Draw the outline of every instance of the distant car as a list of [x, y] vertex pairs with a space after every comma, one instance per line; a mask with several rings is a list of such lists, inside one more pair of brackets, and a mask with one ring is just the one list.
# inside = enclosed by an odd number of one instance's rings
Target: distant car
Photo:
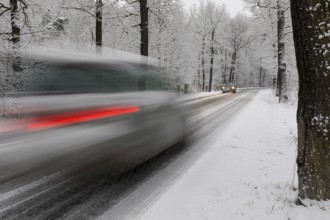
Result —
[[[136, 165], [161, 152], [171, 146], [183, 140], [185, 136], [185, 121], [179, 105], [174, 104], [175, 95], [163, 90], [163, 82], [160, 74], [157, 69], [143, 61], [139, 58], [135, 60], [117, 57], [113, 59], [102, 59], [96, 56], [70, 57], [50, 56], [47, 62], [39, 58], [27, 59], [22, 58], [22, 62], [25, 66], [25, 72], [21, 78], [24, 92], [19, 105], [20, 112], [11, 111], [16, 107], [12, 102], [6, 105], [2, 113], [6, 112], [7, 117], [0, 120], [0, 146], [6, 146], [6, 151], [0, 153], [0, 175], [11, 170], [23, 170], [27, 167], [35, 168], [47, 164], [73, 166], [84, 161], [97, 160], [107, 160], [109, 171], [120, 171]], [[8, 92], [9, 96], [18, 97], [12, 92]]]
[[236, 93], [236, 87], [234, 83], [226, 83], [222, 88], [222, 92], [225, 93], [229, 92]]

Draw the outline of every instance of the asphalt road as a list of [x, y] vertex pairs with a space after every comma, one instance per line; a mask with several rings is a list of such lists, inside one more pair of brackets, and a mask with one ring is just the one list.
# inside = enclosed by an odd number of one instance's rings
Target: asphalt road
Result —
[[240, 90], [237, 94], [216, 95], [180, 101], [187, 116], [187, 129], [188, 137], [185, 143], [180, 143], [133, 170], [117, 178], [96, 174], [99, 169], [104, 170], [104, 164], [95, 164], [83, 168], [78, 171], [74, 169], [67, 169], [55, 173], [51, 170], [44, 169], [17, 176], [11, 179], [0, 179], [0, 219], [31, 219], [35, 220], [42, 219], [75, 219], [79, 220], [90, 219], [138, 219], [144, 211], [166, 192], [187, 169], [204, 154], [215, 139], [213, 133], [225, 128], [230, 122], [250, 101], [257, 93], [257, 89]]

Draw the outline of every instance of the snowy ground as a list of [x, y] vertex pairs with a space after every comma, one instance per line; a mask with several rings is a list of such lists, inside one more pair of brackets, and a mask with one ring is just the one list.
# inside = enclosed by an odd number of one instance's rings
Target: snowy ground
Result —
[[296, 124], [295, 119], [296, 107], [288, 105], [279, 105], [271, 90], [262, 90], [257, 96], [232, 122], [224, 131], [215, 131], [214, 135], [215, 141], [204, 156], [198, 161], [162, 196], [144, 214], [141, 219], [145, 220], [178, 219], [200, 220], [207, 219], [235, 219], [262, 220], [266, 219], [297, 220], [313, 219], [322, 220], [328, 220], [330, 215], [330, 203], [315, 203], [307, 208], [295, 205], [297, 181], [295, 164], [296, 148]]

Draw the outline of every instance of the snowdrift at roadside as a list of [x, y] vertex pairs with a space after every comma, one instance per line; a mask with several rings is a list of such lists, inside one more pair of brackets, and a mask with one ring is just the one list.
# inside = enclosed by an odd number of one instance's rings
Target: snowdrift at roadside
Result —
[[187, 219], [192, 220], [211, 219], [218, 220], [241, 219], [308, 220], [312, 219], [323, 220], [329, 220], [330, 202], [307, 202], [312, 205], [306, 208], [302, 206], [295, 206], [297, 195], [297, 182], [295, 161], [296, 155], [296, 106], [290, 105], [280, 105], [274, 96], [272, 90], [262, 90], [252, 102], [232, 122], [224, 131], [219, 131], [214, 133], [217, 137], [217, 141], [211, 146], [206, 154], [189, 169], [173, 186], [140, 218], [145, 220], [162, 219]]

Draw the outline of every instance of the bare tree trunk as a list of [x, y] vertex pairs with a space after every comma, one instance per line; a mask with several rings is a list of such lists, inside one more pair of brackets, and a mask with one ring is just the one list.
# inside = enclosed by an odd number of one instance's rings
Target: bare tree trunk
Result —
[[278, 84], [277, 89], [279, 90], [275, 93], [277, 94], [279, 98], [279, 102], [288, 100], [287, 99], [287, 94], [286, 69], [286, 64], [284, 63], [285, 49], [284, 35], [285, 23], [285, 12], [283, 8], [281, 0], [277, 0], [278, 14], [278, 21], [277, 23], [278, 29], [278, 75], [277, 80], [278, 78]]
[[[139, 0], [140, 4], [140, 22], [141, 20], [140, 27], [141, 40], [140, 45], [140, 54], [143, 56], [149, 56], [149, 22], [148, 24], [149, 17], [148, 12], [149, 10], [147, 0]], [[146, 79], [145, 75], [141, 75], [138, 80], [138, 87], [140, 91], [144, 91], [146, 88]], [[144, 66], [146, 72], [148, 69], [148, 65]], [[172, 59], [171, 62], [172, 64]]]
[[235, 76], [235, 68], [237, 53], [234, 51], [232, 55], [231, 65], [230, 70], [229, 80], [228, 81], [232, 83], [234, 82]]
[[96, 48], [97, 54], [102, 54], [102, 9], [103, 5], [102, 0], [96, 0]]
[[227, 51], [225, 48], [225, 68], [223, 78], [223, 83], [227, 83], [227, 67], [228, 69], [227, 64]]
[[267, 73], [266, 69], [263, 69], [262, 83], [262, 86], [266, 86], [266, 81], [265, 83], [266, 79], [266, 73]]
[[202, 92], [206, 91], [205, 90], [205, 35], [203, 36], [202, 51]]
[[330, 43], [330, 38], [326, 35], [329, 31], [328, 21], [329, 21], [330, 4], [326, 1], [320, 0], [295, 0], [291, 2], [291, 10], [298, 71], [299, 75], [299, 98], [297, 115], [298, 129], [298, 155], [297, 159], [299, 183], [299, 197], [303, 199], [307, 198], [317, 200], [330, 200], [330, 123], [330, 54], [327, 47]]
[[262, 87], [262, 77], [263, 69], [261, 66], [260, 68], [259, 72], [260, 70], [259, 75], [259, 87]]
[[16, 46], [17, 48], [20, 41], [20, 34], [21, 30], [19, 26], [19, 17], [18, 4], [18, 0], [10, 0], [10, 5], [11, 11], [10, 9], [11, 15], [11, 19], [12, 37], [12, 41], [15, 49]]
[[[161, 58], [161, 54], [162, 38], [162, 34], [163, 30], [162, 23], [160, 18], [158, 18], [158, 31], [157, 42], [157, 46], [158, 66], [159, 70], [161, 67], [161, 62], [162, 62]], [[160, 9], [158, 9], [158, 13], [160, 13]]]
[[10, 0], [10, 5], [11, 11], [10, 9], [11, 21], [11, 30], [12, 28], [11, 36], [11, 40], [13, 45], [14, 57], [13, 65], [12, 65], [14, 73], [22, 71], [21, 66], [21, 60], [19, 56], [17, 55], [20, 48], [20, 41], [21, 29], [19, 23], [19, 15], [18, 4], [18, 0]]
[[211, 63], [210, 70], [209, 86], [209, 92], [213, 91], [212, 90], [213, 76], [214, 57], [215, 52], [214, 49], [214, 43], [215, 29], [212, 30], [211, 39], [211, 44], [212, 42], [211, 51], [211, 56], [210, 65]]
[[198, 92], [200, 92], [201, 88], [200, 89], [201, 84], [200, 79], [201, 81], [201, 63], [200, 65], [201, 61], [201, 54], [199, 54], [198, 57], [198, 74], [197, 72], [198, 76]]
[[140, 0], [140, 9], [141, 25], [140, 23], [141, 31], [141, 44], [140, 51], [141, 55], [146, 56], [148, 56], [149, 46], [149, 34], [148, 13], [147, 0]]

